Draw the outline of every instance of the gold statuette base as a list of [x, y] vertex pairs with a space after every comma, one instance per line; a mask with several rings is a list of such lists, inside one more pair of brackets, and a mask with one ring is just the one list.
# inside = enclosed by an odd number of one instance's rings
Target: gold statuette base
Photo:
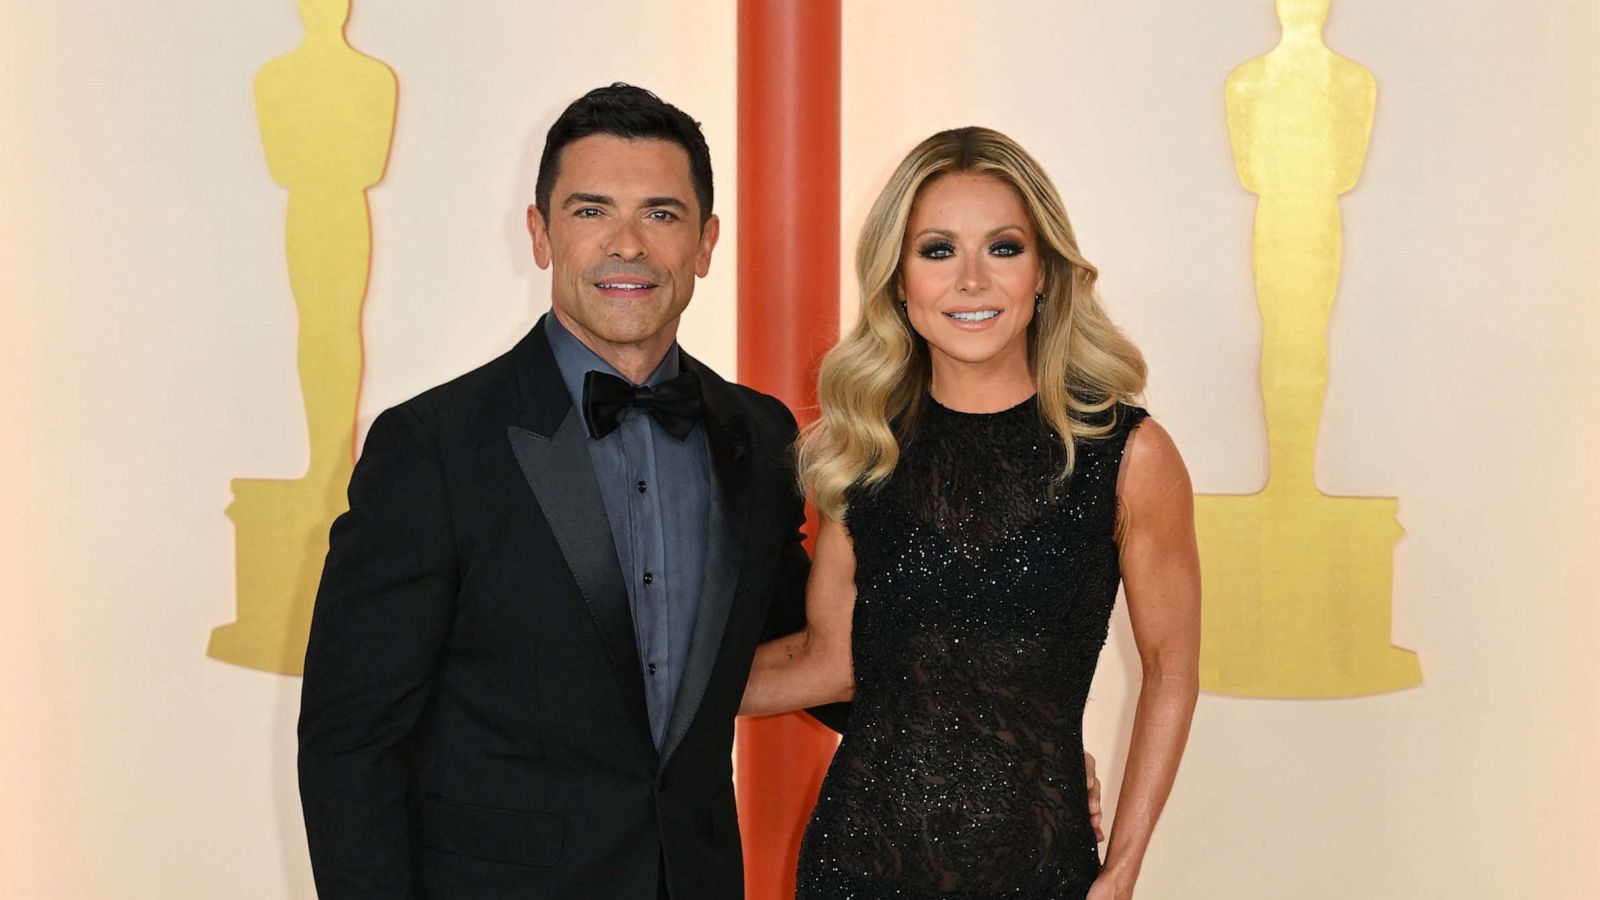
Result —
[[347, 505], [342, 493], [351, 473], [347, 466], [295, 480], [235, 479], [232, 483], [234, 498], [226, 513], [235, 524], [238, 621], [213, 629], [207, 652], [209, 657], [249, 668], [289, 675], [301, 675], [313, 604], [328, 546], [329, 527]]
[[1341, 698], [1375, 694], [1418, 686], [1423, 678], [1416, 653], [1391, 645], [1391, 596], [1393, 548], [1404, 532], [1396, 520], [1398, 501], [1393, 498], [1331, 497], [1312, 490], [1268, 491], [1251, 496], [1197, 495], [1196, 520], [1206, 597], [1202, 616], [1201, 687], [1208, 691], [1239, 696], [1289, 698]]

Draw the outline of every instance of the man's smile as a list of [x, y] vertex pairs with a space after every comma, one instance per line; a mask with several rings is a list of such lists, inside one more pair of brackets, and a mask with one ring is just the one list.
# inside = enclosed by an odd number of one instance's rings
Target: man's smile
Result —
[[594, 287], [603, 295], [616, 298], [638, 298], [647, 295], [660, 285], [656, 283], [647, 281], [631, 279], [610, 279], [594, 283]]

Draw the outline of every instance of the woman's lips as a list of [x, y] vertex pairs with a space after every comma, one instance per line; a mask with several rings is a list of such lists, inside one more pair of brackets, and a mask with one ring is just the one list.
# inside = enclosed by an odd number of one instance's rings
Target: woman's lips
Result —
[[1003, 311], [991, 308], [981, 308], [966, 310], [950, 310], [942, 313], [949, 323], [960, 330], [972, 332], [982, 331], [992, 327], [999, 319], [1003, 315]]

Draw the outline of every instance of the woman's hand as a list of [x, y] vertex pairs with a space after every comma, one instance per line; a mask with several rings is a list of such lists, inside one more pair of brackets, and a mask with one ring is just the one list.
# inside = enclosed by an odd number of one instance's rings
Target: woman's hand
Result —
[[1096, 762], [1092, 754], [1085, 752], [1084, 758], [1087, 777], [1088, 799], [1088, 809], [1090, 816], [1090, 821], [1096, 837], [1097, 843], [1106, 841], [1102, 825], [1101, 783], [1096, 774]]
[[1133, 896], [1133, 883], [1131, 879], [1124, 879], [1113, 873], [1104, 871], [1094, 881], [1089, 891], [1085, 896], [1085, 900], [1130, 900]]

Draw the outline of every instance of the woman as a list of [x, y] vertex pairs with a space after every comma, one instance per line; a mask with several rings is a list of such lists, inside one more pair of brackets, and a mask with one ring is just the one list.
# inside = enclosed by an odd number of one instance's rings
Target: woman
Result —
[[[853, 697], [851, 716], [801, 848], [799, 900], [1048, 900], [1129, 898], [1155, 823], [1173, 782], [1191, 720], [1198, 686], [1199, 578], [1188, 476], [1169, 435], [1130, 401], [1144, 389], [1145, 367], [1139, 352], [1107, 319], [1093, 292], [1097, 271], [1083, 259], [1057, 192], [1034, 160], [1008, 137], [984, 128], [963, 128], [929, 137], [902, 162], [868, 216], [856, 253], [863, 309], [854, 330], [824, 359], [819, 384], [822, 416], [799, 443], [801, 479], [824, 515], [808, 592], [808, 628], [759, 648], [741, 713], [762, 715]], [[1144, 673], [1115, 826], [1103, 867], [1087, 809], [1081, 730], [1084, 704], [1121, 578]]]

